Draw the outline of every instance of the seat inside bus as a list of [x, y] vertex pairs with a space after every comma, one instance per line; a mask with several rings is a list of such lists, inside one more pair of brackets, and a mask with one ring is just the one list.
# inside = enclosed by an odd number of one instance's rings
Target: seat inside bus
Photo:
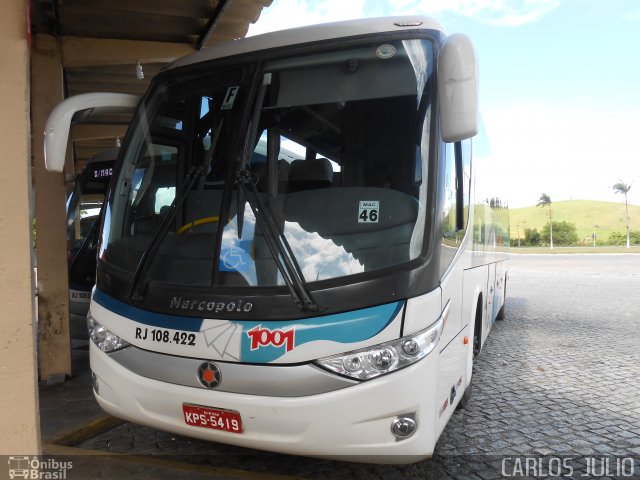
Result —
[[289, 179], [289, 187], [288, 191], [292, 193], [308, 190], [326, 188], [332, 186], [333, 176], [333, 170], [330, 162], [328, 159], [320, 157], [320, 158], [294, 160], [291, 164], [291, 171]]
[[[371, 187], [343, 187], [325, 190], [311, 190], [288, 195], [284, 203], [284, 219], [288, 222], [297, 222], [306, 232], [314, 232], [340, 246], [363, 265], [365, 271], [405, 262], [409, 260], [410, 243], [418, 211], [417, 201], [412, 197], [396, 190]], [[359, 222], [359, 206], [361, 201], [376, 201], [379, 205], [379, 216], [377, 222], [363, 223]]]

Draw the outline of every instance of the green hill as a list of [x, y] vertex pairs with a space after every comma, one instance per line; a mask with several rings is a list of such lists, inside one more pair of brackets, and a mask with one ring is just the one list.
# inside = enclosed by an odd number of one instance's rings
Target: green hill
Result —
[[[552, 202], [551, 208], [553, 221], [567, 221], [575, 224], [577, 229], [579, 239], [591, 239], [591, 235], [595, 232], [599, 240], [606, 241], [611, 233], [615, 232], [626, 233], [625, 210], [623, 201], [619, 203], [600, 201], [578, 200]], [[510, 209], [510, 232], [512, 245], [517, 245], [518, 229], [520, 238], [524, 238], [524, 230], [536, 228], [540, 232], [549, 219], [548, 207], [533, 207], [516, 208]], [[640, 229], [640, 206], [629, 205], [630, 226], [632, 231]]]

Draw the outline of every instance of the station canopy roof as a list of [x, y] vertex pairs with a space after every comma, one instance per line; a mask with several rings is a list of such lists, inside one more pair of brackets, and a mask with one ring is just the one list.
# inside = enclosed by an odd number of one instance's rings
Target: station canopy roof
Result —
[[[59, 40], [64, 68], [65, 97], [90, 92], [114, 92], [141, 95], [145, 92], [151, 79], [169, 62], [179, 57], [219, 43], [245, 37], [250, 24], [257, 21], [263, 8], [271, 4], [273, 0], [31, 0], [31, 19], [33, 35], [44, 34], [52, 35]], [[130, 114], [112, 113], [80, 116], [76, 121], [94, 129], [101, 125], [111, 127], [111, 131], [123, 130], [130, 121]], [[114, 137], [74, 141], [74, 156], [78, 167], [95, 154], [114, 145]], [[144, 77], [136, 75], [139, 61]]]

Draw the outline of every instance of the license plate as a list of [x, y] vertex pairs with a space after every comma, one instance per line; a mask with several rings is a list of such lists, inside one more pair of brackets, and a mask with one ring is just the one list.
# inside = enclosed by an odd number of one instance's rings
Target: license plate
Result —
[[186, 425], [213, 429], [235, 433], [242, 433], [242, 424], [239, 412], [231, 410], [222, 409], [184, 403], [183, 406], [183, 413]]
[[70, 299], [77, 302], [82, 303], [90, 303], [91, 297], [91, 292], [80, 291], [76, 290], [70, 290]]

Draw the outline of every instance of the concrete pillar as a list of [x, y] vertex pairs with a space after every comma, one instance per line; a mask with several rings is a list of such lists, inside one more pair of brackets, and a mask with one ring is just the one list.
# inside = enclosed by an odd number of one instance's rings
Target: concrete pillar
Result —
[[0, 454], [34, 455], [40, 453], [39, 415], [35, 347], [35, 320], [32, 281], [32, 247], [30, 198], [31, 192], [29, 106], [29, 54], [25, 31], [25, 0], [4, 0], [0, 17], [0, 63], [2, 67], [0, 77], [0, 131], [2, 135], [0, 142], [0, 302], [2, 309], [0, 316], [0, 422], [2, 434], [0, 438]]
[[54, 37], [46, 35], [37, 35], [34, 39], [31, 58], [31, 86], [32, 146], [35, 198], [35, 212], [37, 224], [37, 236], [36, 245], [38, 280], [39, 367], [41, 380], [60, 379], [71, 375], [71, 367], [69, 325], [69, 312], [65, 200], [66, 194], [64, 174], [45, 171], [43, 148], [43, 134], [47, 117], [51, 111], [63, 98], [63, 70], [59, 45]]

